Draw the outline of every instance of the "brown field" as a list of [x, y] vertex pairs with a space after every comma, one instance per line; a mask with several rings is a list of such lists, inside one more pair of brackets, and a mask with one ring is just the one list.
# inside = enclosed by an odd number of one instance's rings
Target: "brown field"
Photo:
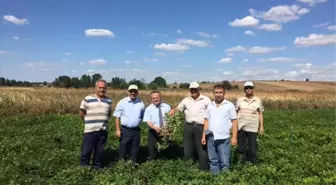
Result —
[[[68, 113], [78, 113], [79, 104], [85, 96], [93, 92], [93, 88], [87, 89], [71, 89], [49, 88], [14, 88], [4, 87], [0, 89], [0, 115], [9, 115], [21, 113], [34, 114], [38, 114], [59, 113], [63, 114]], [[329, 108], [336, 108], [335, 83], [331, 82], [308, 82], [273, 82], [261, 81], [255, 83], [256, 87], [255, 95], [261, 98], [266, 109], [296, 109]], [[189, 95], [188, 90], [174, 89], [162, 90], [163, 100], [174, 107], [185, 97]], [[127, 95], [127, 91], [123, 90], [118, 90], [108, 89], [107, 94], [113, 99], [113, 108], [119, 100]], [[230, 101], [234, 103], [238, 97], [245, 95], [242, 90], [226, 91], [226, 98]], [[202, 84], [202, 94], [209, 96], [213, 100], [213, 96], [211, 90], [214, 84]], [[140, 91], [139, 96], [143, 99], [146, 104], [150, 103], [149, 95], [150, 91], [148, 90]], [[241, 90], [243, 83], [237, 82]]]

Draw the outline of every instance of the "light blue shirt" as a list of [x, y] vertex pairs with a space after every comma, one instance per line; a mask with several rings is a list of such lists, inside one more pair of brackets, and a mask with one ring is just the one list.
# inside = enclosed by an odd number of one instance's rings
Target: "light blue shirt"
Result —
[[136, 127], [140, 125], [141, 124], [144, 112], [145, 106], [142, 100], [138, 99], [137, 97], [135, 101], [133, 101], [129, 98], [131, 97], [126, 97], [122, 99], [118, 102], [118, 103], [113, 114], [114, 117], [119, 117], [122, 125], [129, 127]]
[[205, 112], [205, 118], [208, 119], [208, 129], [213, 133], [214, 137], [215, 140], [222, 139], [226, 139], [230, 137], [230, 133], [232, 126], [232, 122], [230, 121], [237, 119], [237, 115], [236, 110], [234, 104], [226, 100], [224, 100], [218, 107], [214, 101], [209, 104]]
[[[150, 104], [146, 109], [144, 115], [143, 121], [146, 122], [150, 122], [154, 125], [158, 127], [160, 127], [159, 113], [159, 109], [156, 105], [152, 104]], [[166, 125], [165, 114], [169, 112], [171, 109], [171, 108], [168, 104], [164, 103], [161, 103], [160, 106], [162, 113], [164, 124], [165, 125]]]

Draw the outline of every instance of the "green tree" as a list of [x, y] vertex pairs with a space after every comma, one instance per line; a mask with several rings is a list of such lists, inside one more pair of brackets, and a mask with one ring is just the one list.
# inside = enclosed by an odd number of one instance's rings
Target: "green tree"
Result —
[[75, 88], [81, 87], [80, 86], [80, 81], [78, 77], [72, 77], [71, 80], [71, 86]]
[[146, 89], [144, 84], [139, 80], [135, 79], [134, 79], [130, 81], [129, 80], [129, 84], [133, 84], [137, 85], [139, 89], [144, 90], [142, 89]]
[[158, 85], [158, 87], [167, 87], [166, 80], [162, 77], [159, 76], [155, 78], [151, 83], [154, 83]]
[[81, 76], [80, 83], [80, 87], [84, 87], [87, 88], [91, 86], [91, 77], [88, 75], [85, 74]]
[[152, 82], [148, 85], [148, 88], [151, 90], [157, 90], [158, 89], [158, 85], [156, 83]]
[[94, 86], [95, 86], [95, 82], [103, 78], [102, 77], [99, 73], [98, 73], [96, 73], [92, 75], [91, 85]]
[[188, 89], [189, 87], [189, 83], [181, 83], [179, 86], [179, 88], [184, 89]]
[[123, 89], [122, 86], [125, 86], [125, 83], [127, 87], [127, 85], [126, 80], [123, 78], [117, 77], [113, 77], [110, 84], [112, 87], [112, 88], [117, 89]]
[[225, 89], [229, 90], [232, 89], [232, 86], [230, 82], [226, 80], [222, 82], [223, 85]]

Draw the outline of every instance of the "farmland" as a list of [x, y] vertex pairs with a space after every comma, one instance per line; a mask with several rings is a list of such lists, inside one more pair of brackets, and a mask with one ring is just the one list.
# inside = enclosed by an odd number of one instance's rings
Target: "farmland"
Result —
[[[0, 169], [0, 184], [125, 184], [269, 184], [336, 184], [335, 168], [336, 164], [335, 114], [335, 84], [324, 84], [325, 89], [318, 85], [299, 85], [285, 86], [279, 85], [287, 82], [276, 83], [264, 82], [258, 86], [256, 94], [263, 99], [265, 107], [265, 134], [258, 137], [259, 145], [259, 154], [258, 164], [245, 166], [238, 165], [234, 154], [235, 148], [232, 148], [232, 169], [229, 173], [214, 177], [208, 172], [202, 172], [197, 169], [197, 163], [182, 160], [182, 133], [181, 131], [171, 147], [161, 153], [160, 160], [147, 162], [147, 127], [142, 124], [140, 162], [135, 166], [127, 162], [116, 161], [118, 141], [114, 134], [114, 119], [110, 118], [109, 136], [104, 159], [104, 169], [97, 171], [79, 167], [80, 148], [82, 140], [83, 123], [77, 114], [80, 101], [88, 94], [93, 92], [93, 89], [22, 88], [0, 88], [0, 95], [1, 100], [0, 105]], [[173, 107], [184, 97], [188, 95], [188, 90], [165, 90], [162, 98]], [[108, 89], [108, 94], [112, 99], [115, 105], [117, 101], [126, 95], [126, 91]], [[241, 90], [227, 91], [226, 98], [234, 102], [238, 97], [243, 95]], [[140, 95], [147, 105], [149, 102], [148, 91], [141, 91]], [[210, 84], [208, 89], [204, 88], [204, 94], [212, 97]]]

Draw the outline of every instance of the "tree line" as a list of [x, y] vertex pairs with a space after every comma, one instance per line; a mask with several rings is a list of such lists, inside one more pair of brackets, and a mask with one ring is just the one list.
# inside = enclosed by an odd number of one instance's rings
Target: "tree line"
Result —
[[[40, 82], [36, 82], [20, 81], [12, 80], [0, 77], [0, 86], [5, 86], [28, 87], [35, 87], [39, 86], [48, 87], [74, 88], [85, 88], [94, 87], [97, 80], [102, 79], [102, 75], [98, 73], [92, 74], [94, 75], [89, 75], [85, 74], [80, 77], [71, 77], [64, 75], [58, 77], [54, 79], [53, 83], [47, 83], [46, 81]], [[159, 76], [154, 78], [154, 80], [147, 84], [144, 79], [133, 79], [127, 82], [125, 78], [115, 77], [111, 78], [111, 80], [107, 80], [107, 85], [115, 89], [127, 89], [130, 84], [136, 84], [140, 90], [149, 89], [153, 90], [165, 88], [169, 88], [166, 81], [163, 77]], [[181, 84], [174, 83], [172, 87], [174, 89], [189, 89], [189, 83], [179, 83]], [[230, 82], [226, 80], [222, 82], [226, 89], [238, 89], [238, 85], [232, 86]], [[200, 83], [205, 83], [204, 81]]]

